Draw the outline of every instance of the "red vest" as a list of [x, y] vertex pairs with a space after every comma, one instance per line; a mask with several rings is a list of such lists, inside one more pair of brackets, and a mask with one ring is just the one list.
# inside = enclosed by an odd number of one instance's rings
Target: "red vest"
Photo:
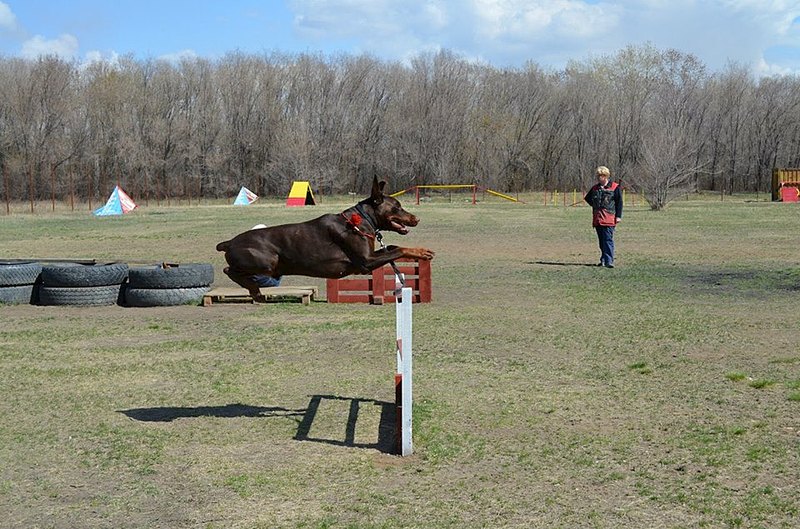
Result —
[[615, 192], [618, 187], [618, 183], [612, 180], [607, 187], [602, 187], [599, 183], [592, 187], [591, 191], [592, 197], [593, 217], [592, 222], [593, 226], [616, 226], [616, 213]]

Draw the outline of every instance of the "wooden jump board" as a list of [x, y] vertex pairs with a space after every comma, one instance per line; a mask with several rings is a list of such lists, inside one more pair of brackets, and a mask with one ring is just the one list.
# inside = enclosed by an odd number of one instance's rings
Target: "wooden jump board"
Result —
[[[269, 287], [261, 288], [260, 292], [264, 295], [268, 302], [273, 302], [289, 300], [296, 300], [305, 305], [307, 305], [318, 296], [318, 287], [314, 286], [281, 286], [277, 287]], [[254, 302], [248, 291], [242, 288], [226, 287], [215, 288], [208, 292], [203, 297], [203, 306], [209, 306], [215, 303], [252, 303]]]

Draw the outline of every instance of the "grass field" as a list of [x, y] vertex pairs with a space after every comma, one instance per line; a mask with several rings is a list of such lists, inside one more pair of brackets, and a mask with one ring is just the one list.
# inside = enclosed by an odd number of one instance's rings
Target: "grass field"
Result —
[[[618, 268], [610, 270], [589, 266], [599, 260], [588, 209], [494, 202], [474, 206], [458, 203], [408, 205], [423, 221], [406, 238], [387, 233], [386, 243], [434, 248], [433, 303], [414, 308], [415, 390], [415, 455], [404, 459], [388, 453], [386, 419], [393, 398], [394, 310], [392, 306], [296, 304], [185, 306], [152, 309], [0, 306], [0, 526], [18, 528], [366, 528], [561, 527], [565, 528], [796, 527], [800, 508], [800, 237], [797, 206], [717, 198], [676, 202], [663, 213], [630, 207], [617, 233]], [[95, 219], [81, 211], [0, 217], [0, 258], [86, 257], [139, 262], [213, 262], [219, 286], [230, 286], [214, 244], [258, 223], [277, 224], [344, 209], [350, 202], [326, 200], [315, 208], [285, 208], [277, 202], [238, 208], [225, 206], [151, 207], [122, 218]], [[323, 280], [293, 277], [284, 284], [325, 286]]]

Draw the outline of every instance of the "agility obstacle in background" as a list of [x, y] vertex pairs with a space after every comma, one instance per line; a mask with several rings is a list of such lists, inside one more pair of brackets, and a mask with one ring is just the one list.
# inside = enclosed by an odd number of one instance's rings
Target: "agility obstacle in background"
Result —
[[233, 205], [242, 206], [246, 206], [251, 204], [260, 198], [254, 193], [245, 187], [243, 185], [233, 203]]
[[[589, 205], [582, 199], [588, 191], [574, 189], [570, 192], [565, 190], [565, 191], [545, 189], [543, 192], [543, 205], [548, 206], [581, 207]], [[622, 191], [623, 204], [628, 205], [637, 206], [637, 201], [642, 205], [647, 205], [646, 199], [639, 193], [629, 190], [623, 186]]]
[[781, 187], [780, 192], [780, 201], [785, 202], [800, 202], [800, 189], [797, 187], [789, 185]]
[[[339, 279], [328, 279], [326, 283], [327, 299], [328, 303], [369, 303], [379, 305], [396, 301], [394, 283], [395, 273], [389, 264], [374, 270], [370, 274], [354, 275]], [[418, 303], [428, 303], [432, 301], [431, 261], [414, 259], [398, 259], [395, 263], [399, 270], [404, 275], [406, 284], [411, 290], [412, 301]]]
[[316, 205], [312, 190], [308, 181], [294, 181], [291, 188], [286, 202], [286, 206], [301, 206]]
[[446, 184], [441, 185], [417, 185], [407, 189], [391, 194], [392, 197], [397, 197], [414, 190], [417, 205], [420, 205], [420, 190], [432, 189], [433, 190], [470, 190], [472, 193], [472, 205], [477, 204], [477, 192], [483, 192], [512, 202], [523, 203], [525, 202], [509, 195], [505, 194], [486, 188], [479, 187], [475, 184]]
[[777, 168], [773, 170], [772, 183], [772, 201], [798, 202], [798, 191], [800, 188], [800, 168]]
[[137, 207], [135, 203], [128, 194], [123, 191], [119, 186], [115, 186], [105, 205], [93, 211], [94, 216], [101, 216], [122, 215], [131, 211]]

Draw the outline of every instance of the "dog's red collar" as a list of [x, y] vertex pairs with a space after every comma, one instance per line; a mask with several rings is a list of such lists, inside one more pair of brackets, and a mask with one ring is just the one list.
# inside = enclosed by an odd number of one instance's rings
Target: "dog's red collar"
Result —
[[362, 216], [357, 213], [352, 213], [348, 219], [347, 215], [343, 211], [341, 214], [345, 221], [347, 225], [352, 227], [355, 232], [364, 237], [375, 239], [375, 235], [366, 232], [361, 229], [360, 226], [363, 220]]

